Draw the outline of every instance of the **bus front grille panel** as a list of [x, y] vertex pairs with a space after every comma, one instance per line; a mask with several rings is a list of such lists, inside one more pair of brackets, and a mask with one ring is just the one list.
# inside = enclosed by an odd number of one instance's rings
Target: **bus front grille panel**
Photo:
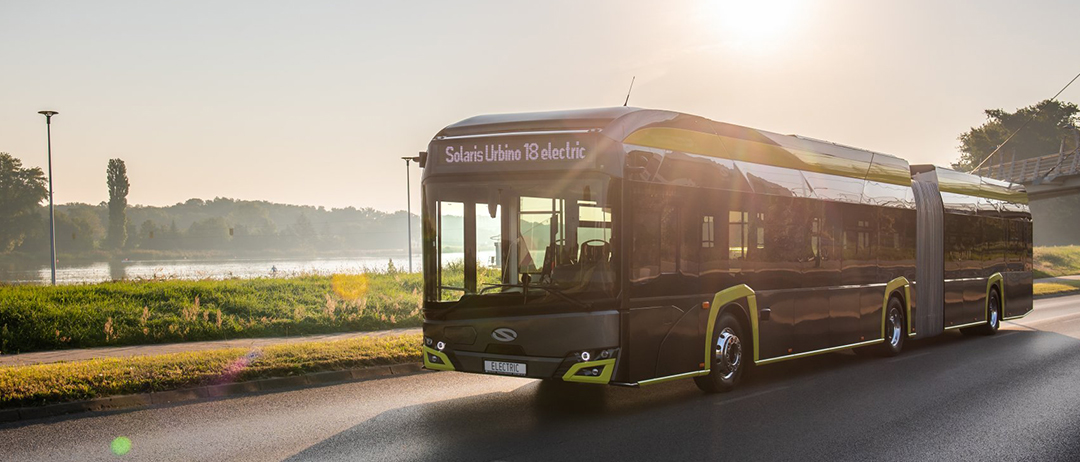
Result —
[[525, 351], [521, 345], [507, 344], [493, 344], [488, 345], [485, 350], [485, 353], [515, 356], [526, 356]]

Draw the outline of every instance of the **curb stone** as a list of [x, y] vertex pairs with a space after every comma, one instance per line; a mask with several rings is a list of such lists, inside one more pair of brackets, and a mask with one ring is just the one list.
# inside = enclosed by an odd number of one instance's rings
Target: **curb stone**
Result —
[[20, 420], [19, 411], [18, 409], [12, 409], [0, 411], [0, 423], [14, 422]]
[[265, 379], [258, 381], [258, 384], [260, 391], [272, 391], [287, 388], [300, 387], [309, 383], [306, 375], [302, 376], [291, 376]]
[[349, 370], [343, 370], [341, 371], [333, 371], [312, 373], [307, 375], [308, 382], [312, 384], [319, 384], [340, 382], [352, 379], [352, 372]]
[[372, 367], [360, 369], [352, 369], [352, 378], [358, 380], [363, 380], [392, 375], [392, 371], [390, 366], [379, 366], [375, 367]]
[[181, 389], [159, 392], [151, 392], [150, 395], [151, 404], [165, 404], [175, 402], [180, 402], [208, 398], [208, 393], [205, 386], [196, 388]]
[[207, 386], [208, 395], [213, 398], [224, 397], [242, 394], [255, 393], [259, 391], [257, 383], [253, 381], [247, 382], [229, 383]]
[[398, 377], [427, 372], [417, 363], [405, 363], [401, 364], [377, 366], [347, 370], [315, 372], [297, 376], [279, 377], [158, 392], [114, 396], [40, 406], [36, 406], [8, 409], [0, 409], [0, 424], [40, 419], [78, 413], [108, 411], [129, 408], [145, 407], [153, 405], [196, 401], [264, 392], [280, 391], [336, 383], [356, 382], [388, 377]]
[[418, 372], [423, 369], [419, 363], [407, 363], [403, 364], [399, 364], [390, 366], [391, 373], [395, 375], [404, 374], [409, 374]]

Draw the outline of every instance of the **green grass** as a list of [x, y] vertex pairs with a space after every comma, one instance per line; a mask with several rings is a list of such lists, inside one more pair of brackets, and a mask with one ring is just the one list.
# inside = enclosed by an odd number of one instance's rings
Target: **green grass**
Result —
[[420, 361], [420, 334], [393, 336], [369, 337], [335, 341], [283, 344], [252, 350], [239, 348], [149, 356], [101, 359], [22, 366], [0, 367], [0, 408], [7, 408], [50, 404], [109, 396], [161, 391], [300, 374], [320, 371], [343, 370], [368, 366]]
[[1066, 293], [1080, 291], [1080, 281], [1072, 280], [1062, 280], [1058, 282], [1036, 283], [1033, 286], [1033, 292], [1035, 296], [1046, 295], [1053, 295]]
[[1035, 247], [1033, 251], [1034, 257], [1034, 278], [1040, 278], [1059, 276], [1075, 275], [1080, 274], [1080, 246], [1054, 246], [1050, 247]]
[[282, 336], [420, 326], [422, 276], [414, 273], [392, 272], [378, 274], [191, 281], [124, 281], [85, 285], [45, 286], [0, 286], [0, 352], [7, 354], [27, 351], [221, 339]]

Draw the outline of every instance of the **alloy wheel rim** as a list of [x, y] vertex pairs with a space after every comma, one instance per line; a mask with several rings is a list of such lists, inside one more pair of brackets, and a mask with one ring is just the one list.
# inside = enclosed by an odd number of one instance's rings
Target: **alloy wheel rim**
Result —
[[902, 336], [902, 324], [900, 321], [900, 312], [894, 307], [890, 312], [889, 318], [890, 336], [889, 342], [894, 347], [898, 346]]
[[996, 296], [992, 296], [990, 310], [991, 308], [990, 319], [990, 325], [997, 327], [999, 320], [999, 302]]
[[741, 365], [742, 357], [742, 350], [741, 341], [732, 329], [728, 327], [723, 329], [718, 337], [714, 355], [714, 361], [721, 374], [722, 378], [726, 380], [731, 379], [736, 373]]

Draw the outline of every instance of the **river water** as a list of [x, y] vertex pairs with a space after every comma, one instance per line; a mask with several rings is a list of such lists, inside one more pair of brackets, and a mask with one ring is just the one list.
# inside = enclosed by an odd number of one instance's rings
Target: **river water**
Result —
[[[345, 273], [350, 274], [386, 270], [391, 260], [399, 270], [408, 270], [408, 255], [385, 255], [366, 257], [303, 259], [288, 258], [270, 259], [186, 260], [157, 260], [114, 262], [98, 262], [57, 266], [57, 284], [93, 283], [112, 280], [167, 279], [185, 279], [189, 280], [270, 277], [285, 277], [306, 274], [324, 275]], [[47, 284], [50, 280], [50, 267], [43, 266], [0, 265], [0, 282], [15, 284]], [[420, 255], [413, 255], [414, 270], [420, 271]]]
[[[286, 277], [310, 274], [327, 275], [386, 271], [391, 261], [398, 270], [409, 270], [408, 254], [339, 258], [308, 258], [189, 260], [150, 260], [115, 262], [97, 262], [57, 266], [57, 284], [94, 283], [113, 280], [180, 279], [189, 280], [270, 277]], [[46, 266], [5, 265], [0, 261], [0, 283], [19, 284], [47, 284], [50, 280], [50, 268]], [[494, 264], [494, 251], [482, 251], [477, 254], [482, 263]], [[413, 271], [421, 272], [421, 254], [413, 254]], [[444, 261], [462, 260], [463, 253], [444, 253]]]

